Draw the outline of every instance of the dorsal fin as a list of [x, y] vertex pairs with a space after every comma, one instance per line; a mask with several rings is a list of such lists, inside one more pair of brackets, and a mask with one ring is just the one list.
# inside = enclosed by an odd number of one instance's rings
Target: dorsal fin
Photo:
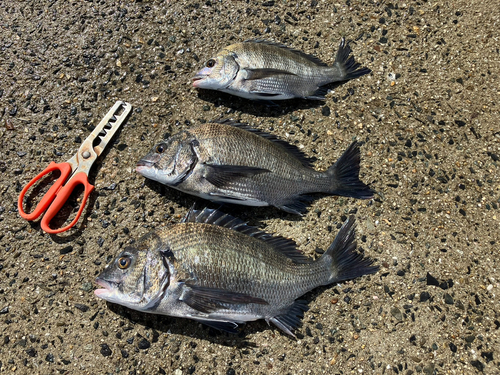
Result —
[[262, 231], [256, 227], [247, 225], [247, 223], [238, 218], [232, 216], [223, 212], [218, 209], [213, 209], [205, 208], [201, 210], [196, 210], [193, 205], [189, 211], [181, 222], [185, 222], [202, 223], [220, 226], [239, 232], [266, 242], [273, 247], [273, 248], [297, 263], [311, 263], [312, 259], [302, 254], [296, 247], [296, 243], [292, 240], [279, 236], [274, 236], [268, 233]]
[[306, 167], [312, 167], [312, 159], [308, 157], [297, 147], [285, 141], [280, 139], [273, 135], [258, 129], [253, 128], [246, 123], [242, 123], [231, 119], [218, 119], [211, 122], [233, 126], [253, 133], [257, 135], [267, 139], [279, 145], [296, 158]]
[[248, 39], [250, 40], [245, 40], [244, 43], [256, 43], [263, 44], [280, 48], [287, 50], [293, 53], [305, 58], [310, 61], [319, 66], [328, 66], [328, 65], [315, 56], [307, 54], [299, 50], [291, 48], [287, 46], [280, 43], [274, 42], [268, 40], [256, 39]]

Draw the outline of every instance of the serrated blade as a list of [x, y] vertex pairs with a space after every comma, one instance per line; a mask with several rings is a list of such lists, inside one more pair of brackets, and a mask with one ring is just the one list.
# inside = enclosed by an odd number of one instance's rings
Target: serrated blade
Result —
[[122, 124], [132, 109], [132, 105], [122, 101], [117, 101], [114, 105], [95, 128], [89, 136], [89, 139], [94, 139], [93, 144], [93, 148], [97, 156], [101, 154], [113, 136]]

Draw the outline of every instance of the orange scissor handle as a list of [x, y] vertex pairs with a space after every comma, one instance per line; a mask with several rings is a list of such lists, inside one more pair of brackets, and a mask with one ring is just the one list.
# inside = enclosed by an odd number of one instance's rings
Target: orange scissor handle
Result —
[[[56, 194], [55, 198], [48, 208], [44, 216], [41, 221], [41, 228], [46, 232], [52, 234], [63, 232], [74, 226], [79, 219], [85, 206], [90, 193], [94, 190], [94, 186], [89, 183], [87, 174], [84, 172], [79, 172], [72, 177]], [[82, 202], [76, 216], [71, 223], [64, 227], [56, 229], [51, 229], [49, 226], [50, 221], [54, 218], [66, 202], [75, 188], [80, 184], [84, 186], [84, 195], [82, 199]]]
[[[52, 161], [47, 168], [31, 180], [22, 190], [19, 196], [18, 203], [18, 211], [23, 218], [29, 221], [35, 220], [40, 217], [54, 199], [58, 191], [65, 182], [72, 172], [72, 168], [70, 164], [65, 162], [58, 164]], [[59, 170], [61, 174], [32, 212], [28, 214], [24, 212], [23, 203], [25, 195], [30, 187], [40, 180], [46, 175], [56, 170]]]

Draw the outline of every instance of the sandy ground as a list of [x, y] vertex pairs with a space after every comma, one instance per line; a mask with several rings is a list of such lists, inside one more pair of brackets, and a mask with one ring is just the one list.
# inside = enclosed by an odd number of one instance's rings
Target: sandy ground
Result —
[[[499, 248], [500, 193], [499, 48], [500, 7], [483, 1], [361, 1], [172, 1], [168, 2], [26, 1], [1, 0], [0, 4], [0, 372], [27, 374], [328, 374], [500, 373]], [[355, 138], [362, 142], [362, 179], [379, 192], [373, 201], [364, 201], [335, 197], [319, 197], [302, 218], [271, 209], [230, 208], [232, 213], [266, 230], [295, 239], [301, 250], [311, 256], [331, 243], [339, 226], [349, 213], [356, 213], [358, 245], [382, 267], [377, 274], [308, 293], [310, 307], [294, 341], [263, 321], [249, 323], [238, 337], [220, 333], [189, 320], [143, 314], [105, 303], [93, 295], [95, 277], [120, 248], [149, 231], [178, 221], [195, 199], [145, 179], [135, 173], [135, 163], [164, 135], [219, 116], [240, 119], [300, 146], [307, 155], [317, 157], [315, 168], [326, 170]], [[373, 70], [371, 74], [339, 86], [322, 102], [295, 100], [271, 108], [216, 92], [198, 91], [191, 87], [190, 78], [220, 47], [251, 38], [263, 38], [281, 42], [332, 63], [342, 35], [352, 40], [353, 54], [361, 64]], [[77, 228], [60, 235], [46, 235], [37, 223], [26, 222], [17, 213], [18, 191], [50, 162], [66, 161], [116, 100], [126, 100], [135, 109], [104, 156], [95, 165], [90, 178], [97, 188]]]

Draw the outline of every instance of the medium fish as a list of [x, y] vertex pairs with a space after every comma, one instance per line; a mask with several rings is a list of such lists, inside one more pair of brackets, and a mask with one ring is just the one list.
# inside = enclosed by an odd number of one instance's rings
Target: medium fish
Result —
[[263, 319], [292, 336], [307, 308], [306, 301], [296, 299], [315, 288], [377, 272], [378, 267], [372, 265], [372, 261], [356, 251], [354, 217], [350, 217], [343, 225], [334, 241], [323, 255], [315, 261], [296, 250], [294, 241], [262, 232], [238, 219], [216, 210], [206, 209], [199, 211], [191, 209], [183, 222], [146, 235], [134, 245], [126, 247], [105, 269], [95, 280], [103, 289], [94, 290], [96, 297], [143, 312], [189, 318], [220, 330], [235, 333], [239, 323]]
[[306, 194], [313, 193], [324, 193], [364, 199], [373, 198], [373, 191], [359, 179], [360, 155], [358, 144], [354, 141], [336, 163], [324, 172], [315, 171], [304, 155], [295, 147], [270, 135], [251, 128], [244, 124], [225, 121], [221, 122], [207, 123], [182, 131], [156, 145], [151, 152], [139, 161], [136, 169], [141, 175], [187, 193], [213, 201], [252, 206], [274, 206], [291, 213], [300, 214], [306, 210], [306, 205], [313, 199]]
[[330, 67], [315, 57], [279, 44], [261, 40], [251, 40], [231, 45], [225, 48], [214, 57], [208, 60], [205, 65], [193, 78], [193, 86], [197, 88], [212, 89], [253, 100], [282, 100], [294, 98], [300, 98], [324, 100], [329, 88], [324, 86], [331, 83], [345, 81], [356, 78], [371, 72], [367, 67], [360, 68], [360, 64], [355, 61], [354, 57], [349, 56], [352, 51], [348, 43], [342, 38], [334, 64]]

